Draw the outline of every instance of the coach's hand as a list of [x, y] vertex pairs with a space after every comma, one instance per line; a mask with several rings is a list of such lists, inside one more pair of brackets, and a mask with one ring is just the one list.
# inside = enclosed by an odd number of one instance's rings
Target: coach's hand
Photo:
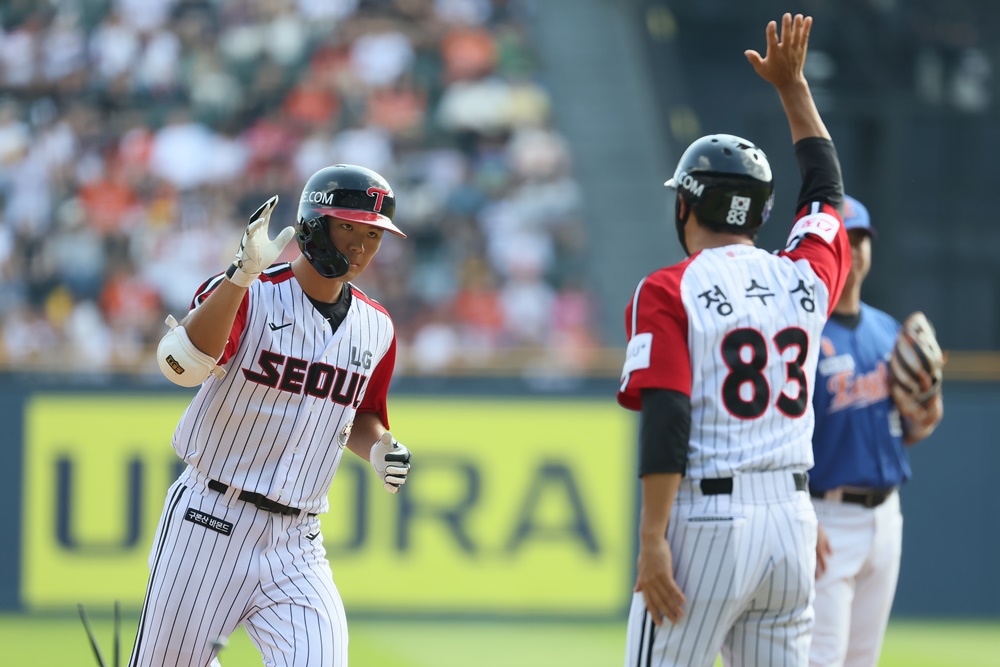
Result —
[[769, 22], [766, 28], [766, 51], [763, 57], [756, 50], [748, 49], [744, 55], [760, 76], [779, 90], [790, 84], [804, 81], [803, 70], [813, 18], [798, 14], [793, 17], [789, 12], [782, 16], [781, 34], [779, 39], [777, 23], [773, 21]]
[[665, 618], [676, 624], [684, 615], [683, 608], [685, 597], [674, 580], [672, 572], [672, 557], [668, 542], [664, 539], [659, 540], [641, 541], [637, 566], [637, 579], [634, 592], [642, 592], [648, 612], [657, 626], [661, 626]]
[[282, 230], [273, 241], [268, 238], [269, 218], [279, 199], [276, 194], [266, 202], [250, 217], [250, 221], [241, 241], [235, 260], [226, 275], [231, 282], [242, 287], [248, 287], [256, 280], [260, 273], [274, 262], [295, 233], [294, 227], [289, 226]]
[[370, 461], [380, 478], [386, 491], [395, 494], [406, 481], [410, 468], [410, 462], [411, 455], [408, 449], [393, 438], [390, 432], [385, 431], [372, 447], [370, 453]]

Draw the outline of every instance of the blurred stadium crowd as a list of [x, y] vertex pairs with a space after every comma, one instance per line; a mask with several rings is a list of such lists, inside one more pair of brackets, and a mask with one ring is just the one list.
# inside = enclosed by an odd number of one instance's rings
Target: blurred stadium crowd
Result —
[[[591, 297], [583, 287], [585, 241], [578, 184], [573, 179], [567, 142], [551, 127], [551, 101], [538, 72], [522, 4], [514, 0], [6, 0], [0, 7], [0, 321], [0, 366], [66, 369], [150, 368], [147, 351], [163, 335], [165, 314], [184, 315], [198, 284], [229, 265], [248, 215], [272, 193], [282, 196], [271, 233], [294, 221], [298, 197], [309, 174], [331, 163], [355, 163], [380, 171], [396, 189], [398, 224], [410, 238], [388, 238], [359, 286], [387, 306], [398, 328], [401, 368], [426, 373], [493, 365], [574, 367], [597, 349]], [[298, 251], [293, 242], [281, 259], [291, 259]]]

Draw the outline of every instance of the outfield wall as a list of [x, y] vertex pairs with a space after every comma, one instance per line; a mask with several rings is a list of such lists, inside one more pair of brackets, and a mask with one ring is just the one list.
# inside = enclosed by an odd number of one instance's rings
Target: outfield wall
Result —
[[[404, 492], [395, 497], [384, 494], [367, 464], [351, 456], [344, 460], [330, 494], [331, 512], [323, 517], [324, 535], [339, 589], [352, 613], [609, 618], [624, 614], [633, 580], [636, 497], [633, 415], [615, 405], [612, 384], [541, 392], [515, 382], [505, 386], [478, 383], [434, 387], [401, 381], [392, 404], [393, 429], [415, 453], [413, 475]], [[0, 608], [38, 612], [72, 609], [79, 603], [102, 607], [119, 599], [126, 609], [140, 606], [147, 573], [146, 559], [166, 490], [181, 468], [168, 441], [191, 393], [168, 388], [116, 385], [99, 389], [61, 385], [29, 386], [23, 381], [0, 385], [0, 412], [7, 426], [0, 449], [0, 491], [6, 540], [0, 555]], [[1000, 388], [981, 384], [949, 385], [946, 419], [932, 439], [911, 450], [916, 480], [903, 491], [906, 538], [896, 613], [902, 615], [1000, 616], [998, 501], [992, 489], [1000, 458], [990, 418], [1000, 402]]]

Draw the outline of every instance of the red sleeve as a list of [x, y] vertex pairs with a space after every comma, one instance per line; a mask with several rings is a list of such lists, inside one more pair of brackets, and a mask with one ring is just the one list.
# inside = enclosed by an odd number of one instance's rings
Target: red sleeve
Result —
[[828, 316], [838, 302], [851, 267], [851, 256], [850, 245], [840, 215], [834, 207], [820, 202], [815, 202], [802, 208], [796, 217], [796, 221], [790, 234], [786, 249], [778, 253], [795, 261], [806, 260], [812, 269], [827, 287], [829, 295]]
[[396, 356], [396, 339], [394, 334], [389, 349], [376, 366], [370, 377], [365, 394], [358, 408], [358, 412], [372, 412], [377, 414], [380, 418], [384, 427], [389, 430], [390, 426], [387, 414], [387, 394], [394, 368]]
[[[235, 353], [238, 348], [241, 336], [246, 326], [249, 301], [249, 290], [247, 290], [242, 299], [222, 355], [216, 362], [220, 365], [225, 364]], [[224, 278], [224, 274], [218, 274], [201, 285], [193, 298], [190, 309], [193, 310], [205, 301], [215, 290]]]
[[623, 407], [633, 410], [641, 410], [641, 390], [652, 388], [673, 390], [690, 397], [692, 377], [688, 340], [688, 319], [681, 296], [680, 285], [684, 270], [690, 262], [690, 258], [682, 263], [652, 274], [640, 282], [626, 311], [626, 331], [629, 341], [617, 400]]
[[227, 362], [236, 352], [238, 348], [242, 334], [246, 326], [249, 301], [249, 289], [244, 295], [239, 307], [224, 350], [222, 355], [217, 363], [221, 365]]

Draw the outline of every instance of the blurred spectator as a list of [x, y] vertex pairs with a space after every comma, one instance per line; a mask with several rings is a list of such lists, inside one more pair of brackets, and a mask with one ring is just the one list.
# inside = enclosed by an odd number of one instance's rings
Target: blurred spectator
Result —
[[[397, 222], [411, 237], [405, 244], [388, 238], [361, 287], [390, 307], [397, 325], [402, 371], [440, 373], [479, 367], [513, 371], [544, 365], [572, 371], [598, 346], [589, 294], [582, 290], [585, 242], [568, 144], [551, 125], [549, 93], [537, 82], [532, 46], [520, 16], [520, 3], [507, 0], [59, 0], [40, 0], [3, 16], [0, 50], [0, 358], [7, 365], [147, 367], [144, 354], [162, 335], [165, 314], [183, 315], [197, 286], [231, 261], [233, 235], [264, 198], [281, 195], [275, 226], [291, 223], [302, 182], [320, 167], [339, 162], [363, 164], [384, 174], [397, 190]], [[294, 243], [280, 259], [294, 257]]]
[[990, 60], [981, 47], [981, 27], [973, 7], [963, 0], [954, 0], [944, 3], [934, 0], [911, 0], [905, 7], [905, 14], [913, 30], [920, 38], [916, 63], [916, 80], [917, 90], [925, 101], [935, 104], [950, 103], [962, 111], [980, 112], [991, 104], [990, 83], [992, 73]]

